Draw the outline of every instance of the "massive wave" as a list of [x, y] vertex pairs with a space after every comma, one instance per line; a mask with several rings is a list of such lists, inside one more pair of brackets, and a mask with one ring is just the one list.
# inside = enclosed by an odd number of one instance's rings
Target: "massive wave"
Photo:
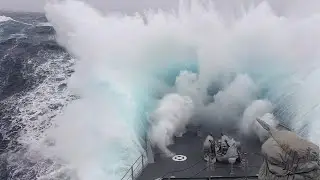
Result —
[[[272, 125], [276, 125], [278, 121], [288, 126], [301, 135], [319, 144], [320, 126], [319, 118], [320, 86], [317, 80], [320, 74], [319, 53], [320, 42], [319, 29], [320, 16], [314, 11], [307, 13], [292, 8], [282, 15], [271, 2], [272, 7], [266, 2], [244, 6], [233, 4], [237, 11], [222, 11], [209, 1], [180, 1], [179, 8], [173, 12], [160, 11], [148, 11], [134, 16], [103, 14], [83, 2], [71, 0], [50, 2], [46, 6], [46, 17], [55, 30], [57, 42], [62, 46], [74, 57], [74, 72], [68, 80], [68, 92], [64, 92], [65, 99], [71, 96], [78, 98], [70, 100], [59, 116], [47, 116], [35, 121], [42, 129], [34, 133], [32, 128], [21, 134], [19, 141], [24, 143], [30, 157], [34, 157], [36, 152], [52, 166], [45, 166], [46, 170], [41, 169], [40, 164], [36, 174], [38, 179], [58, 179], [62, 177], [83, 180], [118, 180], [143, 151], [146, 134], [152, 143], [169, 155], [173, 153], [166, 147], [172, 143], [172, 137], [181, 135], [187, 123], [203, 123], [218, 126], [228, 123], [237, 124], [244, 134], [257, 133], [262, 141], [265, 132], [261, 131], [254, 122], [257, 115], [263, 117]], [[50, 125], [43, 126], [42, 122], [50, 121]], [[3, 21], [11, 20], [2, 16]]]
[[[152, 113], [152, 108], [144, 109], [148, 107], [157, 107], [155, 100], [163, 98], [155, 112], [157, 121], [151, 123], [151, 140], [167, 153], [171, 153], [165, 147], [170, 144], [175, 130], [183, 128], [190, 117], [182, 117], [184, 105], [179, 105], [177, 101], [164, 95], [169, 92], [180, 94], [180, 101], [184, 101], [182, 96], [190, 96], [186, 101], [197, 105], [194, 113], [208, 117], [206, 121], [219, 124], [227, 121], [242, 124], [251, 124], [256, 115], [262, 116], [271, 112], [284, 123], [288, 124], [298, 132], [316, 141], [319, 123], [316, 115], [318, 111], [314, 109], [318, 102], [316, 94], [318, 87], [315, 80], [317, 76], [319, 37], [317, 33], [320, 27], [316, 25], [320, 20], [318, 16], [309, 16], [300, 20], [276, 16], [266, 1], [244, 12], [232, 20], [224, 20], [210, 3], [203, 5], [198, 2], [189, 4], [182, 1], [179, 10], [176, 14], [161, 12], [148, 12], [141, 16], [104, 16], [84, 3], [73, 1], [65, 1], [58, 3], [49, 4], [46, 8], [47, 16], [57, 31], [58, 42], [69, 50], [78, 60], [75, 72], [69, 84], [81, 97], [79, 101], [67, 107], [65, 115], [61, 116], [58, 130], [52, 136], [58, 139], [56, 146], [61, 148], [60, 154], [77, 168], [83, 179], [102, 179], [114, 173], [107, 172], [124, 166], [136, 158], [141, 147], [138, 143], [147, 122], [145, 111]], [[215, 90], [209, 94], [208, 89], [213, 86]], [[179, 71], [188, 71], [181, 75]], [[188, 82], [183, 84], [181, 78]]]

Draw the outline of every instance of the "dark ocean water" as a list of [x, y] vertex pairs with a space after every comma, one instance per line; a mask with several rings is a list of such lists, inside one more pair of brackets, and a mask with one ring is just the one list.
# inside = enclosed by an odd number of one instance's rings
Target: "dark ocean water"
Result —
[[[67, 101], [71, 100], [73, 97], [69, 95], [66, 89], [67, 85], [66, 80], [72, 73], [73, 58], [61, 47], [55, 42], [55, 32], [52, 26], [47, 23], [44, 14], [26, 13], [10, 13], [0, 13], [0, 16], [13, 18], [11, 20], [0, 22], [0, 155], [0, 180], [28, 180], [35, 179], [43, 174], [47, 174], [54, 171], [54, 162], [31, 153], [28, 149], [29, 142], [36, 141], [42, 134], [41, 132], [50, 125], [50, 119], [58, 114]], [[55, 179], [47, 177], [43, 179]]]

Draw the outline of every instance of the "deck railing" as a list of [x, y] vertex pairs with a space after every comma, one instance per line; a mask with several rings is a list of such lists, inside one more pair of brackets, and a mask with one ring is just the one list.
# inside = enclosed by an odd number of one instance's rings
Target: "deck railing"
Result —
[[120, 179], [123, 180], [135, 180], [137, 178], [148, 163], [148, 152], [149, 154], [148, 147], [148, 143], [152, 143], [151, 142], [148, 138], [146, 134], [144, 137], [145, 145], [144, 149], [144, 153], [141, 153], [141, 154], [131, 166], [126, 172], [122, 178]]
[[127, 171], [124, 176], [123, 176], [121, 180], [133, 180], [141, 173], [143, 169], [147, 164], [148, 163], [147, 159], [144, 154], [141, 154], [132, 165]]

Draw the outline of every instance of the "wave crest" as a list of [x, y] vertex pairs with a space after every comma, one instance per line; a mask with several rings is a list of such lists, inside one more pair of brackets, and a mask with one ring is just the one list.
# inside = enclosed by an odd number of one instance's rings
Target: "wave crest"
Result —
[[[83, 2], [69, 0], [47, 4], [46, 8], [47, 16], [57, 33], [59, 43], [78, 59], [75, 72], [69, 82], [70, 88], [75, 93], [81, 96], [80, 100], [66, 109], [65, 114], [57, 120], [58, 129], [51, 132], [51, 138], [61, 140], [56, 146], [58, 155], [66, 159], [77, 171], [80, 179], [118, 179], [122, 176], [119, 170], [129, 166], [143, 149], [139, 140], [147, 129], [147, 114], [156, 109], [157, 100], [169, 93], [185, 93], [195, 102], [203, 107], [194, 112], [208, 123], [223, 123], [222, 119], [241, 124], [241, 120], [246, 121], [242, 114], [252, 110], [256, 100], [268, 100], [275, 110], [262, 110], [263, 113], [272, 113], [282, 122], [288, 124], [300, 134], [307, 123], [313, 126], [307, 130], [307, 137], [314, 141], [319, 133], [318, 110], [319, 99], [317, 95], [320, 87], [316, 82], [319, 76], [318, 49], [320, 41], [319, 30], [319, 16], [309, 16], [299, 19], [278, 17], [266, 2], [250, 9], [231, 21], [226, 21], [213, 5], [194, 2], [181, 5], [178, 13], [150, 12], [135, 16], [104, 16]], [[186, 83], [195, 87], [189, 91], [180, 88], [185, 83], [176, 78], [181, 71], [193, 69], [198, 77], [185, 76], [197, 83]], [[80, 147], [85, 147], [85, 152], [79, 151], [80, 155], [74, 154]], [[209, 86], [214, 86], [214, 92], [208, 93]], [[83, 162], [90, 162], [92, 168], [88, 168]], [[83, 145], [83, 141], [91, 143], [87, 146]], [[66, 141], [63, 137], [69, 137]]]

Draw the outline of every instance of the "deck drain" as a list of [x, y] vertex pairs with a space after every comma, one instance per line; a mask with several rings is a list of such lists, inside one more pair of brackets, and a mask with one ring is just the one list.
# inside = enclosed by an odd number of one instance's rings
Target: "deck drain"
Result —
[[172, 159], [172, 160], [177, 161], [184, 161], [188, 158], [186, 156], [182, 155], [175, 155]]

